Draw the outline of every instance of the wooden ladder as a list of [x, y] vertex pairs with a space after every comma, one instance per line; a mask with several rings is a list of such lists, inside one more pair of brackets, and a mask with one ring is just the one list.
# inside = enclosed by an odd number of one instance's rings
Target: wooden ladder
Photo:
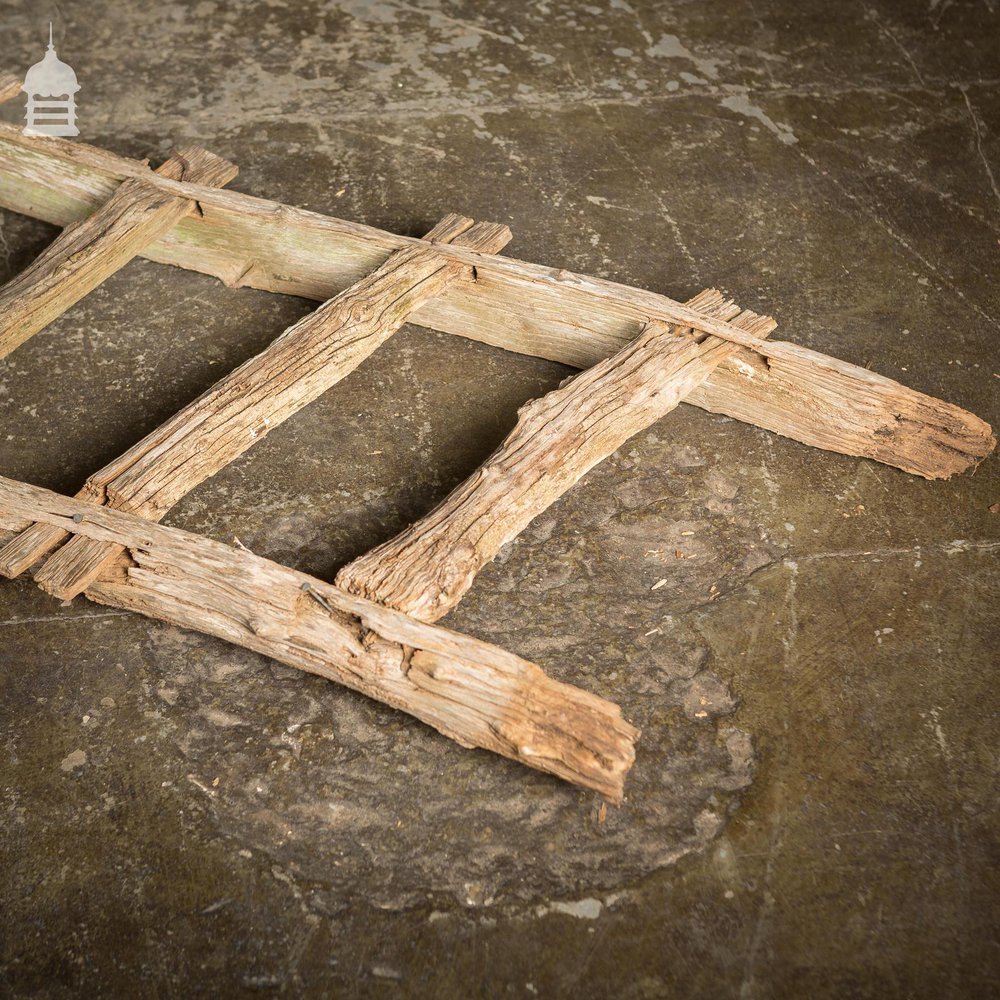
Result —
[[[422, 520], [342, 569], [332, 585], [238, 549], [158, 523], [180, 499], [352, 371], [406, 322], [428, 316], [439, 305], [490, 297], [511, 232], [506, 226], [449, 214], [420, 241], [393, 237], [387, 253], [369, 254], [373, 266], [130, 449], [87, 479], [74, 499], [0, 476], [0, 529], [14, 533], [0, 548], [0, 574], [12, 578], [33, 567], [38, 586], [64, 600], [77, 595], [211, 634], [349, 686], [417, 717], [465, 746], [488, 749], [621, 801], [638, 734], [614, 703], [548, 677], [538, 666], [492, 645], [433, 624], [457, 605], [480, 571], [516, 535], [600, 461], [686, 399], [709, 407], [720, 393], [744, 419], [834, 398], [843, 405], [812, 413], [818, 440], [861, 399], [869, 425], [872, 407], [892, 404], [893, 422], [910, 422], [891, 444], [868, 441], [851, 451], [903, 464], [919, 453], [922, 474], [951, 474], [978, 462], [994, 445], [990, 428], [971, 414], [849, 365], [766, 340], [776, 324], [707, 289], [686, 303], [647, 311], [631, 338], [561, 387], [522, 407], [514, 429], [482, 466]], [[203, 149], [178, 149], [157, 172], [132, 161], [95, 210], [69, 225], [37, 260], [0, 290], [0, 355], [9, 353], [134, 257], [215, 216], [207, 200], [237, 174], [235, 166]], [[61, 140], [17, 137], [0, 130], [0, 180], [14, 156], [44, 175], [46, 162], [114, 161], [109, 153]], [[260, 263], [242, 269], [238, 283]]]

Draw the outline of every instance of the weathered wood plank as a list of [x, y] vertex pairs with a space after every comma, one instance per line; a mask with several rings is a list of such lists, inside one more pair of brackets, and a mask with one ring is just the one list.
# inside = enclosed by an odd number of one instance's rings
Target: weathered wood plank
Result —
[[[454, 242], [479, 254], [497, 253], [512, 238], [508, 227], [452, 215], [443, 220], [421, 242], [396, 252], [377, 270], [288, 329], [264, 351], [242, 365], [152, 433], [88, 480], [79, 496], [157, 520], [191, 490], [264, 437], [267, 433], [351, 372], [393, 334], [419, 305], [471, 270], [458, 261], [441, 256], [438, 249]], [[41, 588], [66, 600], [83, 591], [117, 555], [114, 547], [83, 538], [73, 538], [52, 557], [35, 577]], [[0, 550], [0, 574], [15, 576], [65, 539], [50, 528], [35, 528]]]
[[15, 98], [21, 91], [22, 87], [22, 83], [21, 79], [9, 73], [0, 73], [0, 104], [4, 103]]
[[[689, 401], [805, 443], [841, 453], [871, 458], [928, 478], [946, 478], [978, 463], [996, 444], [989, 425], [968, 412], [860, 368], [788, 343], [755, 341], [655, 293], [507, 258], [482, 263], [476, 287], [456, 286], [419, 309], [413, 321], [512, 350], [586, 368], [611, 355], [635, 337], [648, 320], [685, 325], [740, 343], [745, 349], [719, 367]], [[325, 300], [413, 241], [374, 229], [232, 192], [208, 190], [159, 178], [152, 181], [166, 191], [200, 200], [204, 215], [182, 220], [171, 233], [143, 252], [152, 259], [212, 274], [226, 282]], [[125, 176], [151, 176], [141, 164], [80, 143], [26, 137], [13, 127], [0, 125], [0, 205], [63, 225], [85, 214]], [[456, 249], [448, 251], [472, 265], [471, 255]], [[772, 403], [778, 393], [785, 399], [782, 407]]]
[[483, 747], [602, 794], [615, 803], [621, 801], [625, 776], [632, 764], [638, 731], [622, 718], [619, 706], [575, 687], [550, 679], [538, 666], [484, 642], [420, 622], [245, 551], [137, 517], [0, 477], [0, 529], [16, 528], [29, 519], [128, 551], [128, 562], [88, 588], [88, 598], [213, 635], [338, 682], [413, 715], [466, 747]]
[[[563, 386], [522, 406], [514, 429], [490, 458], [430, 513], [391, 540], [369, 552], [342, 569], [335, 580], [338, 587], [402, 611], [423, 621], [435, 621], [449, 612], [469, 589], [477, 573], [516, 535], [595, 466], [633, 436], [666, 414], [739, 348], [712, 336], [696, 337], [655, 321], [632, 343]], [[757, 336], [766, 336], [776, 325], [772, 319], [742, 311], [717, 293], [704, 293], [690, 303], [693, 308], [728, 321]]]
[[[139, 177], [125, 179], [106, 203], [82, 221], [71, 223], [31, 264], [0, 289], [0, 359], [66, 311], [149, 245], [172, 229], [178, 221], [195, 208], [194, 201], [163, 192]], [[158, 176], [210, 185], [228, 183], [237, 173], [236, 166], [203, 149], [195, 147], [176, 150], [156, 172]]]
[[903, 388], [899, 384], [863, 368], [796, 346], [794, 351], [783, 351], [775, 356], [737, 361], [738, 367], [719, 367], [715, 377], [693, 391], [686, 400], [703, 408], [780, 432], [780, 427], [792, 424], [798, 428], [797, 439], [814, 447], [850, 455], [860, 455], [929, 479], [942, 479], [974, 467], [993, 450], [997, 441], [989, 424], [970, 413], [934, 397]]

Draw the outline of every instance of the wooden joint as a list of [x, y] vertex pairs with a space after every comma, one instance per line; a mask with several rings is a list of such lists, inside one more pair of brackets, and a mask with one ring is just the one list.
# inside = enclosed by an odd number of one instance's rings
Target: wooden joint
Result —
[[[168, 233], [192, 209], [193, 201], [164, 194], [139, 176], [125, 180], [108, 200], [87, 218], [69, 225], [35, 261], [0, 289], [0, 359], [41, 330], [150, 245]], [[236, 176], [237, 167], [212, 153], [194, 146], [175, 151], [153, 176], [182, 178], [208, 185], [223, 185]]]

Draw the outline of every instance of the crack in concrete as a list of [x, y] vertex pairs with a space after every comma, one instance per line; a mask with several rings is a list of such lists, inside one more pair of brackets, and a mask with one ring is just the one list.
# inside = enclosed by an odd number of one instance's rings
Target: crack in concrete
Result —
[[865, 7], [866, 16], [875, 24], [879, 32], [888, 38], [902, 54], [910, 66], [920, 85], [925, 85], [925, 81], [910, 52], [903, 45], [892, 31], [887, 26], [882, 23], [877, 11], [870, 7]]
[[993, 193], [1000, 206], [1000, 189], [989, 163], [985, 156], [982, 146], [982, 136], [981, 123], [968, 95], [968, 89], [964, 86], [959, 87], [974, 127], [977, 151], [989, 180]]
[[986, 311], [977, 303], [970, 300], [960, 288], [954, 284], [950, 277], [939, 270], [935, 265], [893, 228], [891, 224], [877, 214], [873, 208], [828, 172], [823, 170], [814, 158], [799, 148], [798, 153], [813, 169], [819, 176], [827, 178], [847, 199], [867, 213], [874, 223], [915, 258], [960, 301], [995, 328], [1000, 329], [1000, 322]]

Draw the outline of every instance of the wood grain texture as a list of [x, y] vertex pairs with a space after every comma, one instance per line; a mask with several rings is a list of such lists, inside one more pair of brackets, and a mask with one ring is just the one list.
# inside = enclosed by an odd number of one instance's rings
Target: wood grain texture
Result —
[[795, 345], [783, 345], [794, 348], [758, 358], [740, 355], [732, 368], [720, 368], [715, 378], [693, 391], [687, 400], [707, 410], [754, 423], [782, 434], [781, 428], [793, 423], [797, 429], [796, 438], [807, 445], [844, 454], [867, 457], [928, 479], [944, 479], [974, 467], [993, 450], [997, 441], [989, 425], [973, 415], [939, 399], [906, 388], [878, 374]]
[[638, 731], [623, 719], [617, 705], [577, 688], [548, 678], [538, 666], [487, 643], [420, 622], [245, 551], [124, 513], [0, 477], [0, 529], [15, 529], [32, 520], [125, 550], [128, 558], [87, 589], [88, 598], [216, 636], [345, 685], [415, 716], [466, 747], [482, 747], [602, 794], [613, 802], [621, 802], [625, 776], [632, 764]]
[[[80, 497], [158, 520], [184, 496], [356, 368], [405, 323], [414, 310], [464, 274], [471, 279], [471, 267], [440, 255], [439, 248], [455, 242], [479, 254], [497, 253], [512, 237], [507, 227], [450, 214], [420, 242], [396, 252], [380, 268], [288, 329], [264, 351], [243, 364], [123, 455], [90, 478], [80, 492]], [[117, 555], [115, 547], [75, 537], [54, 555], [35, 576], [41, 588], [66, 600], [83, 591]], [[37, 527], [0, 550], [0, 573], [16, 576], [65, 539], [50, 528]]]
[[[635, 342], [548, 394], [521, 407], [516, 426], [490, 458], [430, 513], [394, 538], [345, 566], [336, 577], [337, 586], [400, 610], [423, 621], [436, 621], [452, 609], [471, 586], [477, 573], [513, 538], [598, 463], [667, 413], [739, 348], [712, 336], [693, 337], [690, 333], [658, 322], [649, 324]], [[766, 336], [776, 325], [772, 319], [741, 310], [711, 289], [692, 300], [691, 307], [734, 324], [756, 336]]]
[[22, 80], [10, 73], [0, 73], [0, 104], [4, 103], [15, 98], [22, 91]]
[[[413, 316], [414, 323], [587, 369], [634, 339], [649, 320], [684, 325], [731, 340], [746, 348], [718, 368], [689, 401], [811, 445], [876, 460], [928, 478], [945, 478], [978, 464], [996, 445], [990, 426], [974, 415], [861, 368], [788, 343], [761, 341], [659, 294], [553, 268], [500, 257], [482, 264], [476, 286], [457, 285], [425, 305]], [[250, 196], [154, 178], [159, 188], [200, 201], [203, 215], [182, 220], [172, 232], [144, 251], [146, 257], [215, 275], [225, 282], [324, 300], [355, 281], [413, 240]], [[85, 214], [125, 176], [150, 176], [141, 164], [80, 143], [25, 137], [12, 127], [0, 125], [0, 205], [63, 225]], [[775, 391], [769, 391], [761, 374], [774, 373]], [[447, 252], [474, 264], [467, 252], [453, 248]], [[783, 395], [788, 405], [774, 406], [775, 392]]]
[[[0, 289], [0, 359], [37, 333], [173, 227], [196, 206], [194, 201], [161, 191], [138, 177], [125, 179], [110, 198], [89, 217], [71, 224], [26, 268]], [[237, 167], [203, 149], [194, 147], [176, 150], [157, 172], [157, 176], [209, 185], [224, 184], [236, 176]]]

